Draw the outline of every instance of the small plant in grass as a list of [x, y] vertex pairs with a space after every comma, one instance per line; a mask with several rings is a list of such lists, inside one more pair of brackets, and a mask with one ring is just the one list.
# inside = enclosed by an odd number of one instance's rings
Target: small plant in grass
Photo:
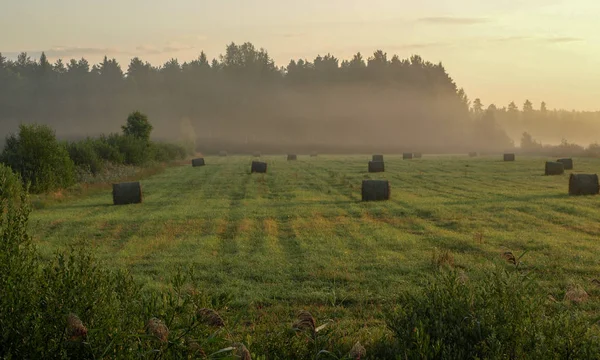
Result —
[[432, 263], [437, 269], [444, 268], [453, 268], [455, 264], [454, 255], [450, 251], [446, 249], [441, 251], [436, 248], [433, 253], [432, 258]]
[[531, 278], [522, 274], [516, 267], [507, 271], [503, 266], [497, 266], [477, 280], [461, 281], [458, 271], [453, 270], [439, 273], [428, 283], [421, 294], [406, 294], [399, 299], [398, 304], [386, 317], [387, 324], [398, 340], [398, 352], [402, 358], [442, 359], [503, 358], [513, 359], [530, 358], [557, 358], [584, 359], [596, 356], [600, 350], [599, 332], [583, 315], [575, 309], [548, 303], [545, 291]]

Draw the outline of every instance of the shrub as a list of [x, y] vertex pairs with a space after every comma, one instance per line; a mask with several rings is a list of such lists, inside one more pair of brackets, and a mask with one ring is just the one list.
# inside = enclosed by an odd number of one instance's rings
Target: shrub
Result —
[[21, 194], [23, 190], [22, 182], [19, 176], [13, 172], [10, 168], [0, 164], [0, 202], [13, 201], [20, 199]]
[[590, 358], [600, 350], [600, 344], [593, 332], [598, 330], [588, 330], [590, 325], [578, 311], [558, 304], [546, 304], [546, 296], [536, 283], [515, 269], [509, 273], [498, 265], [495, 271], [487, 273], [478, 281], [467, 280], [456, 271], [442, 272], [428, 284], [421, 296], [405, 295], [398, 306], [387, 316], [388, 327], [394, 332], [404, 358], [442, 359], [493, 358], [556, 358], [583, 359]]
[[103, 161], [98, 154], [94, 145], [95, 141], [90, 139], [87, 139], [82, 141], [76, 142], [68, 143], [66, 147], [70, 157], [73, 161], [75, 165], [85, 170], [90, 172], [95, 176], [103, 170]]
[[174, 144], [166, 143], [152, 143], [152, 156], [155, 161], [162, 162], [185, 159], [188, 153], [186, 149], [182, 146]]
[[64, 146], [57, 141], [54, 131], [46, 125], [21, 125], [18, 135], [11, 135], [7, 137], [5, 146], [0, 158], [1, 162], [12, 168], [16, 172], [20, 174], [24, 183], [29, 183], [31, 191], [37, 193], [63, 188], [73, 185], [75, 181], [75, 166]]
[[128, 165], [138, 165], [136, 166], [147, 164], [152, 159], [151, 148], [151, 144], [144, 140], [130, 136], [115, 134], [111, 134], [105, 139], [106, 143], [117, 150], [123, 160], [122, 163]]
[[122, 126], [123, 134], [146, 142], [149, 142], [150, 137], [153, 127], [148, 120], [148, 117], [144, 114], [140, 113], [139, 111], [135, 111], [129, 115], [127, 119], [126, 124]]
[[115, 134], [108, 136], [103, 135], [97, 139], [92, 141], [92, 145], [95, 151], [99, 158], [106, 162], [114, 164], [122, 164], [125, 162], [125, 158], [123, 154], [119, 151], [118, 143], [115, 139], [111, 140], [111, 138], [118, 137], [120, 136]]

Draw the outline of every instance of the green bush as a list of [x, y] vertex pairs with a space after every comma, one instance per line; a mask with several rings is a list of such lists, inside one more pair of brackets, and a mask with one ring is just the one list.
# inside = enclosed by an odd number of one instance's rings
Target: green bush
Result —
[[401, 358], [447, 359], [589, 359], [600, 353], [600, 343], [597, 336], [597, 329], [591, 329], [587, 319], [575, 309], [567, 307], [563, 304], [549, 304], [545, 293], [536, 283], [516, 270], [509, 272], [498, 265], [495, 271], [485, 274], [482, 279], [475, 281], [468, 280], [455, 271], [443, 272], [427, 285], [422, 296], [406, 295], [400, 300], [398, 305], [387, 317], [387, 323], [397, 338]]
[[4, 149], [0, 157], [0, 161], [10, 167], [19, 174], [24, 182], [30, 184], [30, 191], [37, 193], [68, 187], [75, 183], [75, 166], [64, 146], [57, 141], [54, 131], [46, 125], [21, 125], [18, 135], [11, 135], [7, 137]]
[[99, 158], [106, 162], [114, 164], [123, 164], [125, 161], [125, 156], [119, 151], [118, 142], [113, 138], [121, 136], [117, 134], [114, 134], [109, 136], [102, 135], [100, 138], [96, 139], [92, 142], [93, 147]]
[[181, 160], [186, 158], [187, 154], [187, 150], [182, 146], [174, 144], [166, 143], [158, 143], [154, 142], [156, 143], [152, 143], [152, 156], [155, 161], [161, 162], [165, 162], [175, 160]]
[[90, 139], [87, 139], [82, 141], [68, 143], [66, 147], [70, 157], [73, 161], [75, 165], [85, 170], [90, 172], [94, 175], [96, 175], [102, 171], [104, 167], [103, 161], [98, 154], [94, 145], [95, 141]]
[[144, 140], [130, 136], [115, 134], [110, 134], [106, 139], [106, 143], [112, 147], [117, 149], [123, 160], [122, 164], [140, 166], [146, 164], [152, 160], [151, 148], [151, 144]]
[[0, 164], [0, 202], [13, 201], [20, 199], [21, 194], [23, 190], [22, 182], [19, 176], [13, 172], [10, 168]]

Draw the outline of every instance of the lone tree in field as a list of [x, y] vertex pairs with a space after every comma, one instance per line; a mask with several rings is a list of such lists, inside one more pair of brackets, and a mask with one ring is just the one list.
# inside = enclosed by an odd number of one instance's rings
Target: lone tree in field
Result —
[[129, 136], [149, 142], [150, 137], [153, 127], [150, 123], [147, 116], [138, 111], [135, 111], [128, 116], [126, 124], [122, 126], [122, 128], [124, 135]]

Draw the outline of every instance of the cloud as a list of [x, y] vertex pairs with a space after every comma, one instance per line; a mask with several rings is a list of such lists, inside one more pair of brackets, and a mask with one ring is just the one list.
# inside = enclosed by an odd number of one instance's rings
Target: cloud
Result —
[[285, 33], [280, 35], [283, 37], [286, 38], [291, 38], [300, 37], [304, 35], [303, 33]]
[[580, 42], [585, 40], [583, 38], [571, 37], [553, 37], [549, 38], [545, 38], [542, 40], [551, 43], [565, 43]]
[[508, 36], [510, 37], [495, 38], [489, 39], [489, 41], [498, 42], [508, 42], [521, 41], [531, 39], [531, 37], [527, 36]]
[[394, 50], [398, 49], [401, 50], [420, 49], [434, 47], [445, 46], [449, 44], [442, 42], [426, 42], [422, 43], [410, 43], [406, 44], [394, 45], [386, 48], [394, 49]]
[[486, 18], [466, 17], [459, 17], [443, 16], [438, 17], [428, 17], [420, 18], [416, 21], [420, 22], [432, 24], [449, 25], [471, 25], [489, 22], [490, 20]]
[[172, 53], [194, 49], [195, 47], [190, 45], [175, 43], [171, 43], [162, 47], [158, 47], [150, 45], [141, 45], [136, 47], [136, 55], [140, 55]]

